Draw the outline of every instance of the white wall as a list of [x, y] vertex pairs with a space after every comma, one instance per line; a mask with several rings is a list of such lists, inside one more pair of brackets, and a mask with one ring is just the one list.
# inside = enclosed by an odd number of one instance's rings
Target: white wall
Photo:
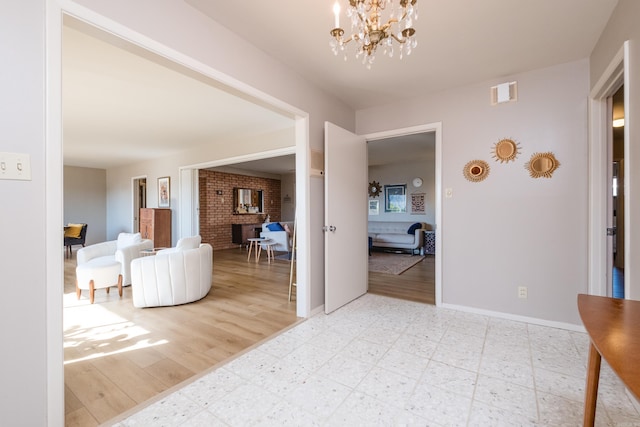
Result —
[[640, 26], [638, 22], [640, 18], [640, 3], [636, 0], [620, 0], [590, 57], [590, 83], [592, 87], [596, 84], [611, 61], [626, 40], [629, 40], [629, 64], [628, 83], [625, 88], [628, 94], [626, 101], [625, 116], [625, 129], [628, 133], [628, 151], [625, 155], [626, 192], [625, 197], [627, 224], [626, 254], [627, 266], [625, 272], [625, 282], [629, 284], [628, 291], [625, 298], [640, 300], [640, 282], [635, 278], [638, 274], [636, 261], [640, 255], [640, 224], [629, 219], [640, 217], [640, 197], [634, 197], [634, 189], [640, 188], [640, 131], [640, 72]]
[[[368, 215], [368, 221], [375, 221], [424, 222], [430, 225], [429, 229], [435, 229], [435, 162], [408, 162], [400, 164], [369, 166], [368, 178], [369, 182], [376, 181], [380, 183], [382, 187], [381, 195], [375, 198], [369, 197], [369, 200], [379, 200], [379, 215]], [[384, 185], [406, 184], [407, 205], [407, 209], [406, 213], [385, 213], [385, 204]], [[425, 214], [411, 214], [411, 201], [410, 197], [412, 193], [425, 193]], [[415, 177], [419, 177], [423, 179], [423, 185], [418, 188], [414, 187], [412, 182]]]
[[[402, 107], [391, 105], [357, 112], [357, 133], [364, 134], [442, 121], [442, 187], [453, 189], [453, 198], [442, 200], [442, 278], [444, 303], [574, 324], [580, 324], [576, 306], [576, 294], [587, 290], [587, 132], [588, 61], [583, 60], [435, 94], [429, 98], [403, 102]], [[523, 166], [533, 153], [552, 151], [562, 164], [551, 179], [531, 179]], [[509, 137], [520, 143], [523, 150], [515, 162], [501, 164], [492, 160], [491, 149], [498, 140]], [[518, 81], [518, 101], [493, 107], [489, 105], [489, 88], [499, 82]], [[478, 183], [467, 182], [462, 173], [463, 166], [473, 158], [488, 161], [492, 171], [485, 181]], [[517, 286], [528, 286], [528, 299], [517, 299]]]
[[[3, 59], [0, 69], [0, 128], [2, 132], [0, 151], [30, 154], [32, 181], [0, 181], [2, 204], [0, 211], [0, 234], [3, 243], [0, 247], [0, 271], [3, 291], [0, 300], [0, 340], [2, 344], [2, 362], [0, 366], [0, 412], [3, 425], [43, 426], [47, 424], [47, 363], [46, 258], [47, 236], [45, 227], [46, 201], [45, 186], [45, 61], [45, 2], [38, 0], [25, 0], [4, 5], [0, 18], [0, 55]], [[62, 248], [61, 209], [56, 213], [60, 220], [57, 247]]]
[[107, 212], [106, 205], [107, 195], [106, 170], [102, 169], [64, 166], [64, 208], [63, 223], [87, 223], [86, 245], [106, 241], [106, 216]]

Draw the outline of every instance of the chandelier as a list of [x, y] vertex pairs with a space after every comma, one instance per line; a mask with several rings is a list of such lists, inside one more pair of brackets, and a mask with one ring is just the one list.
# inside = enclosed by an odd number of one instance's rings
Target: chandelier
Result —
[[[356, 43], [356, 59], [362, 58], [363, 64], [370, 68], [375, 59], [378, 48], [383, 48], [383, 54], [394, 57], [394, 39], [399, 45], [399, 56], [401, 60], [404, 54], [409, 55], [417, 45], [413, 23], [418, 18], [416, 5], [417, 0], [349, 0], [349, 4], [346, 13], [351, 22], [351, 29], [352, 35], [345, 39], [344, 35], [345, 31], [340, 26], [340, 6], [337, 0], [334, 5], [335, 27], [330, 32], [332, 37], [330, 45], [335, 56], [340, 51], [344, 52], [344, 46], [352, 40]], [[390, 17], [385, 23], [382, 18], [382, 13], [389, 6], [390, 10]], [[347, 59], [346, 52], [343, 59]], [[398, 5], [393, 3], [398, 1]]]

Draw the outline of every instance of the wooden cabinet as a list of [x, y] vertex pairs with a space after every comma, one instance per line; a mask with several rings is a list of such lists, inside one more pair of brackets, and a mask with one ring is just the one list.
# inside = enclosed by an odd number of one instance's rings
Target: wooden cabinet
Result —
[[253, 224], [232, 224], [232, 243], [239, 244], [239, 245], [246, 244], [248, 239], [251, 238], [259, 237], [259, 231], [255, 231], [257, 229], [261, 230], [263, 224], [259, 223]]
[[140, 232], [143, 239], [151, 239], [154, 243], [154, 247], [159, 248], [166, 248], [171, 247], [171, 209], [141, 208], [140, 211]]

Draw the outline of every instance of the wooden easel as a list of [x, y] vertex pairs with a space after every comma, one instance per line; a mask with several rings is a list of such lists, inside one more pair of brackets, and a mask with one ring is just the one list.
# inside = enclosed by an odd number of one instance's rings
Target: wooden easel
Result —
[[[297, 215], [294, 221], [294, 225], [292, 243], [291, 253], [291, 257], [290, 262], [291, 262], [290, 271], [289, 292], [288, 301], [291, 302], [292, 292], [292, 287], [298, 287], [294, 281], [294, 274], [296, 250], [297, 240], [296, 242], [297, 230]], [[297, 274], [297, 270], [295, 273]]]

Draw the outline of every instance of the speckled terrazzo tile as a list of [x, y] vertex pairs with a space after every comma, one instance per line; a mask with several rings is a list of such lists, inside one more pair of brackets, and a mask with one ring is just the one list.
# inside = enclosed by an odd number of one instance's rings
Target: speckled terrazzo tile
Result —
[[179, 426], [181, 427], [227, 427], [228, 425], [218, 418], [213, 414], [207, 410], [203, 410], [195, 416], [189, 419], [184, 423]]
[[272, 365], [280, 359], [276, 357], [261, 351], [259, 349], [255, 349], [233, 360], [224, 366], [225, 369], [245, 379], [249, 379], [258, 374]]
[[290, 335], [282, 334], [260, 345], [260, 350], [266, 353], [276, 357], [281, 358], [285, 356], [293, 351], [298, 347], [306, 342], [299, 339]]
[[234, 426], [247, 425], [258, 420], [265, 414], [276, 406], [282, 400], [274, 394], [252, 384], [245, 384], [237, 388], [222, 398], [210, 404], [207, 409], [210, 412], [216, 417], [228, 424]]
[[373, 367], [375, 365], [356, 359], [346, 357], [341, 354], [337, 354], [323, 365], [316, 372], [317, 375], [327, 378], [349, 387], [355, 388], [369, 372]]
[[295, 364], [310, 372], [313, 372], [329, 360], [335, 353], [329, 350], [318, 347], [307, 343], [299, 347], [283, 358], [281, 360], [289, 364]]
[[233, 373], [223, 368], [220, 368], [206, 375], [194, 382], [181, 389], [179, 393], [195, 402], [202, 407], [206, 407], [215, 401], [220, 399], [241, 385], [246, 384], [245, 380]]
[[458, 368], [439, 362], [431, 361], [427, 367], [423, 375], [418, 382], [419, 385], [425, 384], [430, 387], [436, 387], [470, 398], [472, 397], [474, 392], [478, 373]]
[[352, 391], [352, 389], [329, 379], [315, 375], [312, 375], [299, 387], [292, 392], [286, 400], [294, 405], [298, 406], [322, 420], [326, 420], [347, 397]]
[[481, 427], [541, 427], [536, 421], [536, 420], [525, 417], [519, 414], [510, 412], [503, 409], [497, 408], [480, 402], [474, 401], [472, 405], [468, 426]]
[[315, 346], [334, 352], [334, 353], [339, 351], [355, 338], [339, 333], [334, 330], [330, 329], [324, 331], [310, 339], [307, 343]]
[[583, 377], [586, 378], [586, 365], [581, 357], [576, 358], [562, 354], [561, 352], [543, 352], [532, 350], [533, 370], [542, 369], [579, 378]]
[[289, 402], [285, 401], [281, 401], [273, 408], [251, 425], [258, 427], [298, 427], [302, 426], [309, 427], [319, 427], [322, 425], [320, 419], [316, 416]]
[[435, 351], [438, 343], [429, 339], [413, 336], [403, 333], [393, 345], [390, 350], [394, 350], [415, 355], [424, 358], [430, 359]]
[[481, 360], [479, 372], [483, 375], [503, 380], [530, 388], [534, 388], [533, 371], [529, 359], [524, 359], [525, 363], [520, 363], [520, 359], [516, 358], [506, 361], [483, 356], [482, 360]]
[[348, 396], [345, 400], [329, 418], [324, 426], [330, 427], [333, 426], [337, 427], [348, 426], [378, 426], [380, 427], [393, 425], [397, 414], [401, 408], [399, 408], [359, 392], [355, 392]]
[[384, 356], [388, 348], [382, 345], [377, 344], [362, 340], [356, 339], [347, 345], [341, 352], [344, 356], [360, 360], [366, 363], [374, 364]]
[[581, 378], [550, 371], [538, 367], [535, 371], [535, 379], [536, 387], [538, 391], [558, 396], [577, 402], [584, 402], [585, 392], [586, 376]]
[[471, 406], [471, 399], [445, 390], [424, 384], [420, 384], [415, 391], [407, 403], [406, 408], [409, 412], [442, 426], [466, 426]]
[[481, 353], [467, 349], [461, 349], [455, 346], [448, 346], [439, 344], [431, 358], [433, 360], [448, 364], [460, 368], [472, 371], [476, 371], [478, 370], [481, 358]]
[[191, 400], [177, 393], [174, 393], [159, 401], [149, 406], [121, 422], [122, 426], [156, 426], [161, 427], [178, 426], [202, 411], [202, 407]]
[[411, 354], [391, 349], [378, 361], [377, 366], [388, 370], [394, 372], [416, 379], [420, 378], [429, 362], [429, 359]]
[[291, 364], [284, 360], [278, 360], [276, 363], [264, 370], [250, 379], [249, 382], [282, 397], [289, 395], [291, 391], [300, 386], [311, 373], [300, 366], [296, 364]]
[[452, 347], [454, 347], [459, 350], [472, 352], [481, 353], [483, 348], [485, 339], [484, 335], [480, 336], [467, 334], [467, 333], [457, 329], [450, 328], [440, 340], [440, 344]]
[[377, 399], [389, 402], [395, 402], [395, 405], [402, 407], [407, 402], [413, 391], [417, 382], [416, 380], [407, 376], [386, 370], [378, 367], [374, 367], [361, 382], [356, 388], [357, 391], [364, 393]]
[[522, 415], [527, 418], [538, 419], [537, 408], [536, 395], [533, 389], [482, 375], [479, 375], [476, 387], [474, 398], [476, 400], [504, 410]]

